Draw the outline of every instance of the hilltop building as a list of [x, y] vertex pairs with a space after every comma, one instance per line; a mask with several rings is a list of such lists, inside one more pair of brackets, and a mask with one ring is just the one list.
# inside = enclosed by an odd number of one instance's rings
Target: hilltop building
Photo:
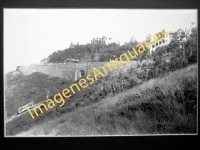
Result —
[[41, 64], [48, 64], [49, 58], [44, 58], [41, 62]]
[[65, 61], [65, 63], [79, 63], [81, 61], [78, 59], [70, 58], [66, 58]]
[[[153, 50], [154, 52], [156, 48], [159, 47], [166, 46], [170, 43], [171, 39], [170, 34], [169, 35], [166, 39], [164, 36], [166, 36], [164, 34], [160, 34], [161, 36], [158, 42], [155, 41], [151, 42], [150, 52], [151, 54]], [[148, 45], [150, 44], [146, 45], [146, 46], [150, 46]]]
[[106, 44], [105, 40], [106, 42], [106, 39], [98, 37], [97, 38], [93, 38], [91, 41], [91, 44], [95, 45], [93, 46], [100, 44]]
[[189, 37], [190, 39], [190, 37], [192, 34], [192, 26], [191, 29], [187, 30], [187, 28], [185, 31], [181, 30], [177, 32], [168, 32], [169, 34], [170, 35], [166, 38], [165, 39], [163, 34], [159, 34], [162, 35], [160, 39], [159, 38], [159, 42], [154, 42], [156, 41], [151, 42], [152, 45], [150, 49], [150, 53], [156, 49], [157, 47], [166, 46], [172, 41], [170, 40], [174, 40], [174, 39], [179, 41], [180, 43], [180, 48], [182, 48], [181, 44], [182, 42], [186, 42]]

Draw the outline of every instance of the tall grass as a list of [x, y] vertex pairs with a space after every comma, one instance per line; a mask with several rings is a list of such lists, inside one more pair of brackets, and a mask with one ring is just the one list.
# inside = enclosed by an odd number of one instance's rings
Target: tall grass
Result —
[[[69, 136], [78, 135], [126, 135], [149, 134], [163, 134], [192, 133], [196, 133], [197, 118], [197, 65], [195, 64], [183, 69], [172, 72], [163, 78], [153, 79], [141, 85], [135, 87], [123, 93], [118, 94], [112, 97], [108, 97], [94, 104], [80, 108], [67, 114], [65, 114], [52, 120], [45, 121], [44, 123], [38, 124], [28, 131], [23, 132], [17, 135], [19, 136], [28, 135], [58, 135], [56, 136], [63, 135]], [[139, 100], [134, 97], [136, 93], [142, 94]], [[158, 84], [160, 87], [158, 91], [153, 88]]]

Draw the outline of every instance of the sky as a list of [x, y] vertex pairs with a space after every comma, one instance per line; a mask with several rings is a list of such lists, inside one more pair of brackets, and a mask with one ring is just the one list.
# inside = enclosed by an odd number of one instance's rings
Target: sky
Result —
[[75, 43], [84, 44], [90, 43], [93, 38], [105, 36], [108, 38], [113, 38], [113, 41], [120, 42], [121, 45], [130, 41], [131, 37], [134, 37], [137, 41], [142, 42], [148, 34], [152, 35], [164, 28], [169, 32], [173, 32], [179, 29], [191, 29], [191, 23], [194, 21], [197, 26], [197, 9], [4, 9], [4, 73], [16, 70], [17, 66], [26, 66], [32, 64], [36, 64], [40, 63], [42, 59], [47, 57], [54, 52], [59, 50], [63, 50], [69, 47], [71, 42]]

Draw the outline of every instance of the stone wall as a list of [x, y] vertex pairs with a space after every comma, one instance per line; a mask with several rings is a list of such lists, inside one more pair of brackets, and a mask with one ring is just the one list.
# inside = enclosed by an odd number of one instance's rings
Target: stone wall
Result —
[[49, 65], [39, 65], [23, 66], [19, 66], [17, 67], [17, 71], [18, 71], [25, 75], [29, 75], [35, 72], [39, 72], [45, 74], [55, 77], [65, 78], [67, 79], [74, 80], [74, 75], [75, 77], [74, 72], [75, 72], [74, 67], [73, 65], [63, 64], [51, 64]]
[[[85, 76], [86, 75], [90, 73], [92, 76], [93, 74], [92, 68], [95, 67], [99, 69], [99, 70], [103, 70], [100, 68], [105, 64], [110, 62], [90, 62], [88, 63], [76, 63], [60, 64], [56, 64], [38, 65], [22, 66], [18, 66], [16, 70], [20, 72], [25, 75], [29, 75], [35, 72], [38, 72], [46, 74], [51, 76], [56, 77], [64, 78], [69, 80], [73, 80], [73, 81], [78, 79], [81, 77], [80, 72], [83, 71], [84, 71]], [[117, 69], [113, 71], [113, 73], [117, 73], [121, 71], [123, 71], [123, 72], [132, 67], [136, 67], [137, 63], [141, 63], [138, 61], [131, 61], [131, 65], [127, 67], [126, 67], [123, 65]], [[145, 62], [147, 62], [148, 61], [142, 61], [141, 64]], [[149, 60], [148, 62], [153, 62], [150, 60]]]

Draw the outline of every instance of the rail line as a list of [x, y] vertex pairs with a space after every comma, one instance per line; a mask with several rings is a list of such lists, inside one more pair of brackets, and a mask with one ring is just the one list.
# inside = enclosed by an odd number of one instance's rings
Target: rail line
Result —
[[[5, 119], [5, 123], [7, 123], [18, 117], [19, 117], [24, 114], [29, 112], [26, 111], [19, 114], [16, 114], [10, 117]], [[36, 104], [34, 104], [32, 108], [29, 109], [31, 109], [38, 105], [42, 103], [44, 103], [44, 101], [43, 101], [41, 102], [40, 102]]]

